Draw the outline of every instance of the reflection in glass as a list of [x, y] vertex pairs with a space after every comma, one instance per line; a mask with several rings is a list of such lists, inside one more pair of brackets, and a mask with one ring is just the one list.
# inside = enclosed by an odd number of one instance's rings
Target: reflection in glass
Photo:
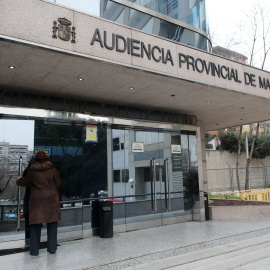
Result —
[[184, 182], [185, 198], [186, 203], [185, 204], [185, 211], [194, 214], [199, 213], [200, 208], [199, 205], [199, 190], [198, 167], [198, 159], [196, 149], [196, 135], [192, 132], [186, 132], [185, 134], [181, 134], [182, 147], [183, 163]]
[[[71, 122], [66, 122], [55, 120], [35, 120], [35, 148], [40, 149], [47, 149], [49, 152], [49, 159], [56, 167], [62, 179], [62, 184], [58, 190], [61, 203], [61, 220], [59, 223], [59, 231], [63, 232], [71, 230], [82, 232], [82, 224], [82, 176], [82, 127], [78, 126]], [[72, 225], [72, 229], [68, 228]], [[82, 237], [82, 233], [80, 233], [80, 237]]]
[[[185, 44], [208, 51], [211, 49], [211, 45], [207, 38], [200, 34], [191, 30], [182, 27], [156, 17], [153, 17], [147, 14], [120, 4], [107, 0], [101, 0], [101, 12], [100, 16], [109, 20], [117, 22], [148, 33], [173, 40], [177, 42]], [[199, 2], [194, 4], [193, 8], [188, 9], [187, 13], [182, 14], [183, 11], [182, 6], [179, 9], [182, 16], [178, 15], [178, 1], [170, 1], [169, 9], [169, 13], [179, 20], [190, 24], [200, 29], [200, 25], [205, 25], [205, 22], [200, 24], [197, 22], [201, 22], [198, 11], [198, 5], [201, 6]], [[158, 6], [160, 9], [160, 13], [167, 12], [167, 1], [161, 1]], [[151, 7], [158, 8], [153, 2], [145, 2], [136, 1], [137, 4], [141, 5], [145, 3], [147, 7]], [[202, 30], [206, 31], [204, 26]], [[204, 7], [204, 1], [202, 5]], [[181, 0], [181, 5], [183, 4]]]
[[[10, 236], [12, 239], [12, 234], [16, 234], [16, 239], [24, 239], [25, 220], [24, 215], [26, 213], [25, 208], [21, 207], [21, 211], [20, 215], [21, 219], [20, 224], [20, 231], [16, 232], [17, 214], [17, 206], [18, 200], [22, 205], [25, 195], [25, 188], [20, 188], [20, 198], [18, 198], [18, 187], [16, 183], [19, 171], [19, 159], [22, 158], [22, 174], [25, 170], [33, 154], [34, 142], [34, 128], [35, 124], [34, 121], [28, 120], [16, 120], [8, 119], [10, 120], [1, 119], [0, 122], [0, 203], [1, 207], [0, 226], [0, 233], [2, 241], [8, 241]], [[7, 231], [12, 232], [10, 235], [6, 233]]]
[[205, 12], [205, 8], [206, 2], [205, 0], [185, 0], [187, 1], [179, 0], [126, 0], [133, 3], [155, 11], [162, 14], [178, 20], [189, 24], [202, 30], [209, 33]]

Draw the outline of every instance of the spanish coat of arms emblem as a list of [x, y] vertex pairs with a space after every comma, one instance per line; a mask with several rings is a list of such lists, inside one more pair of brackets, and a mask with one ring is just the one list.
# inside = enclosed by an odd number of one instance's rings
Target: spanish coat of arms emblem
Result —
[[53, 33], [52, 37], [54, 38], [58, 38], [57, 37], [56, 33], [58, 29], [58, 37], [63, 40], [65, 41], [69, 41], [71, 37], [72, 38], [70, 42], [75, 43], [75, 38], [76, 36], [75, 31], [75, 27], [69, 27], [71, 26], [71, 22], [68, 19], [64, 18], [58, 18], [58, 21], [59, 23], [57, 28], [57, 23], [55, 20], [53, 23]]

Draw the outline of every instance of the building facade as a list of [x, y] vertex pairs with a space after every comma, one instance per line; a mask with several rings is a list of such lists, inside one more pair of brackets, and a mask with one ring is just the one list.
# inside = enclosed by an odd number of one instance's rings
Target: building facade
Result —
[[[41, 150], [45, 151], [58, 170], [62, 178], [62, 184], [59, 190], [62, 219], [60, 223], [59, 241], [89, 237], [96, 228], [92, 218], [94, 202], [105, 199], [113, 201], [113, 228], [115, 233], [182, 222], [205, 221], [204, 194], [207, 190], [206, 160], [204, 142], [204, 132], [211, 130], [265, 119], [268, 113], [269, 92], [268, 73], [222, 57], [212, 54], [206, 14], [206, 1], [123, 1], [74, 1], [16, 0], [0, 0], [0, 13], [3, 22], [0, 26], [1, 69], [0, 88], [0, 121], [8, 120], [17, 130], [18, 137], [32, 137], [32, 141], [27, 143], [33, 148], [33, 154]], [[33, 123], [32, 128], [22, 129], [21, 122], [26, 120]], [[14, 245], [20, 245], [22, 241], [11, 241], [7, 234], [4, 239]], [[8, 223], [10, 231], [17, 224]], [[24, 235], [17, 234], [17, 239], [23, 240]], [[10, 128], [7, 137], [15, 132]]]

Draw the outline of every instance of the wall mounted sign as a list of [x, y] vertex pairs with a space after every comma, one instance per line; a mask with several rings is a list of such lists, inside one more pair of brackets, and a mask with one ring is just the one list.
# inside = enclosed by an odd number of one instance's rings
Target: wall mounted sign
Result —
[[97, 142], [97, 127], [95, 126], [91, 126], [87, 125], [86, 130], [86, 141], [88, 141]]
[[50, 154], [50, 149], [35, 148], [34, 149], [34, 155], [35, 155], [39, 152], [45, 152], [45, 153], [48, 157]]
[[144, 143], [137, 142], [133, 142], [132, 145], [132, 152], [144, 152]]
[[71, 23], [68, 19], [64, 18], [58, 18], [58, 21], [59, 23], [57, 28], [57, 23], [55, 20], [53, 23], [53, 33], [52, 37], [54, 38], [58, 38], [57, 37], [56, 33], [58, 29], [58, 37], [63, 40], [65, 41], [69, 41], [72, 35], [72, 38], [71, 43], [75, 43], [76, 34], [75, 31], [75, 27], [73, 26], [72, 28], [70, 27]]
[[171, 153], [174, 154], [181, 154], [181, 145], [171, 145]]

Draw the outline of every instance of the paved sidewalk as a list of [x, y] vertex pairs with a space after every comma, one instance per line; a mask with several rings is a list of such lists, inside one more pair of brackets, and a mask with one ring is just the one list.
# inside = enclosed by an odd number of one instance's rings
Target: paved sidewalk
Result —
[[40, 255], [36, 257], [30, 256], [28, 252], [21, 253], [3, 256], [0, 257], [0, 269], [10, 270], [59, 269], [91, 269], [96, 270], [111, 269], [122, 269], [155, 261], [196, 251], [204, 250], [205, 248], [218, 247], [243, 240], [250, 239], [266, 235], [270, 236], [270, 221], [250, 221], [220, 221], [192, 222], [153, 228], [123, 233], [115, 234], [113, 238], [105, 239], [97, 237], [61, 243], [57, 250], [56, 254], [48, 254], [45, 248], [40, 250]]

